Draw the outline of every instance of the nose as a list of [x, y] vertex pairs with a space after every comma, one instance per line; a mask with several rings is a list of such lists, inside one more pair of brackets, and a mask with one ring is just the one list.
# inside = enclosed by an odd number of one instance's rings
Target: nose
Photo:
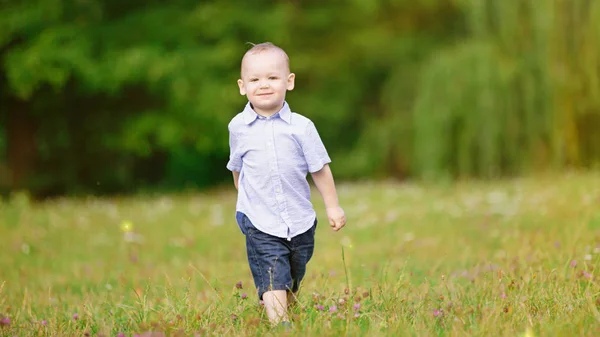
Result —
[[269, 85], [268, 81], [261, 81], [260, 86], [262, 88], [268, 88], [269, 86]]

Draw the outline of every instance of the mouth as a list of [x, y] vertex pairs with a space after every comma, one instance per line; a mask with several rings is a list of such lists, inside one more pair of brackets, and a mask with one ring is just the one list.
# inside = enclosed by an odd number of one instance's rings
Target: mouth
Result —
[[264, 93], [260, 94], [255, 95], [257, 96], [263, 97], [265, 96], [269, 96], [273, 94], [274, 93]]

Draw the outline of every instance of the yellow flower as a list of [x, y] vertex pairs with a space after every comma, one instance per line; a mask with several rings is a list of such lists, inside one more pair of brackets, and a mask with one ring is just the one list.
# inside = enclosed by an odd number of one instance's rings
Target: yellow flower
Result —
[[530, 327], [528, 327], [523, 335], [523, 337], [535, 337], [535, 336]]
[[341, 242], [342, 246], [344, 246], [348, 248], [353, 248], [353, 245], [351, 240], [350, 237], [346, 236], [345, 236], [340, 240], [340, 244]]
[[121, 223], [121, 231], [126, 232], [126, 233], [129, 232], [133, 231], [133, 224], [129, 221], [126, 220]]

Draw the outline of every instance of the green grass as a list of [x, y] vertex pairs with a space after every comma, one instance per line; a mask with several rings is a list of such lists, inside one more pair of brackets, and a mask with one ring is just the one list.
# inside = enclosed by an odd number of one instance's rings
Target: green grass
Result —
[[[582, 173], [490, 182], [466, 182], [442, 186], [393, 183], [339, 184], [338, 189], [348, 220], [347, 228], [336, 234], [327, 227], [321, 199], [315, 190], [312, 197], [321, 221], [317, 231], [315, 256], [311, 260], [297, 307], [292, 310], [295, 325], [290, 335], [317, 336], [441, 336], [521, 336], [527, 331], [536, 336], [600, 336], [600, 288], [597, 267], [600, 257], [600, 173]], [[131, 198], [60, 200], [33, 205], [22, 195], [0, 204], [0, 318], [11, 319], [0, 327], [0, 336], [83, 336], [116, 336], [120, 331], [127, 335], [159, 330], [167, 335], [234, 335], [249, 336], [278, 335], [280, 331], [269, 329], [257, 300], [246, 260], [244, 240], [234, 220], [235, 195], [232, 188], [199, 194]], [[124, 221], [131, 221], [135, 236], [126, 238], [120, 227]], [[244, 289], [235, 288], [240, 280]], [[337, 312], [328, 312], [336, 304]]]

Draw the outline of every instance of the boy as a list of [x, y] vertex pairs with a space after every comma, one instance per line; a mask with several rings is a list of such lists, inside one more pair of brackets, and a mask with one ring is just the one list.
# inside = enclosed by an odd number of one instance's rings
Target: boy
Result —
[[315, 185], [323, 198], [329, 223], [335, 232], [340, 230], [346, 223], [344, 211], [339, 205], [333, 178], [329, 165], [331, 161], [314, 125], [308, 118], [292, 112], [285, 100], [286, 91], [294, 89], [295, 74], [290, 73], [288, 55], [280, 48], [268, 42], [255, 45], [244, 54], [241, 66], [241, 77], [238, 81], [240, 94], [247, 96], [248, 102], [243, 112], [236, 115], [228, 125], [230, 137], [230, 159], [226, 167], [233, 173], [234, 184], [238, 192], [236, 219], [241, 230], [245, 236], [248, 260], [259, 298], [263, 300], [268, 318], [272, 324], [289, 324], [287, 306], [295, 297], [314, 249], [314, 236], [317, 224], [316, 214], [310, 200], [310, 191], [306, 176], [310, 171]]

